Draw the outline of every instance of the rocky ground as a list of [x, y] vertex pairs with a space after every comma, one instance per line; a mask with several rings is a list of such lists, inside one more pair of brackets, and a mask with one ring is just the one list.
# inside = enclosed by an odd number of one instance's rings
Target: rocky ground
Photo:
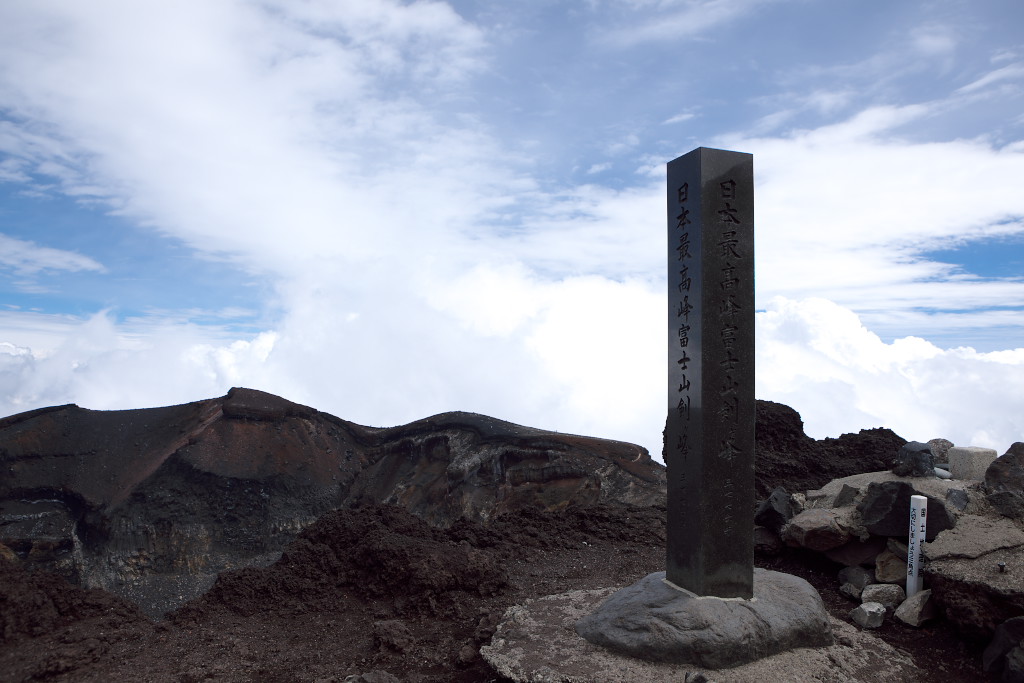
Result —
[[[479, 655], [504, 610], [529, 598], [573, 590], [625, 585], [664, 567], [665, 509], [605, 505], [555, 512], [523, 511], [506, 515], [488, 525], [468, 521], [440, 531], [396, 506], [375, 506], [331, 512], [305, 531], [272, 567], [224, 573], [212, 590], [160, 621], [150, 621], [134, 605], [103, 591], [79, 589], [52, 575], [26, 572], [16, 561], [0, 563], [0, 627], [0, 677], [4, 680], [100, 681], [119, 680], [180, 681], [341, 681], [358, 674], [366, 681], [391, 681], [383, 672], [403, 681], [500, 681]], [[920, 681], [983, 681], [979, 660], [984, 643], [963, 642], [943, 621], [917, 630], [889, 622], [875, 634], [911, 656], [920, 671]], [[758, 557], [757, 565], [802, 576], [819, 590], [831, 615], [846, 620], [853, 603], [839, 593], [835, 577], [839, 567], [815, 553], [794, 549], [774, 557]]]
[[[477, 415], [452, 413], [389, 429], [365, 428], [261, 392], [234, 389], [228, 396], [171, 408], [103, 413], [67, 406], [0, 419], [0, 464], [13, 475], [0, 482], [0, 542], [0, 594], [0, 681], [252, 681], [503, 681], [479, 655], [507, 608], [533, 598], [576, 590], [624, 586], [665, 567], [664, 469], [634, 445], [544, 432]], [[883, 428], [816, 442], [804, 434], [799, 414], [784, 405], [757, 402], [756, 491], [761, 500], [779, 485], [791, 492], [820, 488], [835, 478], [886, 469], [905, 440]], [[911, 656], [923, 681], [984, 681], [980, 663], [987, 640], [965, 638], [942, 619], [915, 630], [891, 619], [872, 634]], [[805, 548], [779, 548], [756, 558], [757, 566], [800, 575], [818, 589], [832, 617], [848, 622], [855, 603], [839, 591], [839, 564]], [[245, 567], [220, 572], [211, 589], [204, 582], [222, 566]], [[81, 588], [91, 581], [119, 592]], [[882, 666], [876, 680], [896, 680]]]

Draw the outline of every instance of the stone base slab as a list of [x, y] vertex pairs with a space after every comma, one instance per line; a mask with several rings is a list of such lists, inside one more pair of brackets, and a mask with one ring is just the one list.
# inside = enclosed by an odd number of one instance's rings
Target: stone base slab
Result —
[[518, 683], [619, 683], [685, 681], [687, 673], [702, 671], [716, 683], [748, 683], [752, 681], [798, 683], [876, 683], [881, 680], [906, 682], [925, 680], [909, 657], [890, 646], [876, 636], [837, 619], [828, 620], [837, 644], [827, 647], [795, 649], [764, 658], [735, 668], [709, 671], [693, 665], [650, 662], [618, 654], [588, 642], [576, 633], [574, 626], [579, 619], [594, 612], [617, 588], [583, 590], [549, 596], [508, 609], [490, 644], [481, 648], [481, 655], [498, 673]]

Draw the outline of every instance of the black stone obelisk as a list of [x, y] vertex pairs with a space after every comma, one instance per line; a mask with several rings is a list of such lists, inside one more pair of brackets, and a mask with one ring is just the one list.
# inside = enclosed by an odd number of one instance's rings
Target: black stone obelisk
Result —
[[668, 238], [669, 336], [668, 417], [664, 439], [668, 481], [667, 581], [698, 595], [750, 599], [753, 594], [754, 443], [755, 415], [754, 378], [754, 254], [753, 157], [749, 154], [700, 147], [668, 164]]

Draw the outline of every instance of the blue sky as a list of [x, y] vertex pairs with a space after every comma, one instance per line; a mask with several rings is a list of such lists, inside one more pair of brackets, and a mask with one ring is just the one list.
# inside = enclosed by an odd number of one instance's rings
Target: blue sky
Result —
[[754, 153], [757, 188], [757, 396], [793, 405], [816, 438], [885, 425], [909, 439], [949, 438], [960, 444], [1004, 448], [1024, 435], [1024, 21], [1024, 5], [1016, 1], [881, 3], [811, 0], [592, 0], [584, 2], [179, 2], [160, 7], [128, 2], [41, 1], [0, 5], [0, 415], [68, 401], [96, 409], [148, 407], [219, 395], [235, 384], [263, 389], [364, 424], [389, 426], [446, 410], [473, 410], [529, 425], [634, 441], [658, 454], [665, 406], [664, 163], [700, 145]]

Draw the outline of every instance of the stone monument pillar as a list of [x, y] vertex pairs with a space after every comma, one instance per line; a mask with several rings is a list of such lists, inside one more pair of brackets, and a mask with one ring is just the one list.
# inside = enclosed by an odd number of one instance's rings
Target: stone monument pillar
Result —
[[750, 154], [700, 147], [668, 164], [668, 276], [669, 280], [668, 409], [664, 453], [668, 476], [667, 581], [697, 595], [729, 598], [753, 597], [754, 442], [755, 416], [754, 375], [754, 251], [753, 160]]

